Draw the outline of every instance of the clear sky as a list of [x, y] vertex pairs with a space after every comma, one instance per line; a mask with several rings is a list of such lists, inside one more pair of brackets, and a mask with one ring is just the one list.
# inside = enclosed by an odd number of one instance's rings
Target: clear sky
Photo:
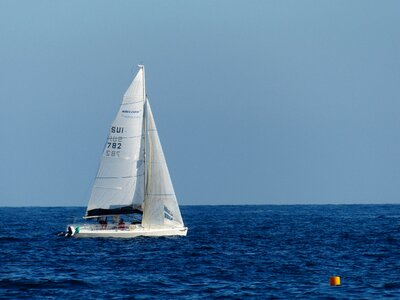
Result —
[[136, 64], [145, 64], [147, 90], [174, 185], [180, 204], [267, 204], [322, 203], [400, 203], [400, 1], [185, 1], [0, 1], [0, 131], [1, 137], [0, 206], [71, 205], [86, 206], [109, 127], [118, 109], [122, 97], [137, 69]]

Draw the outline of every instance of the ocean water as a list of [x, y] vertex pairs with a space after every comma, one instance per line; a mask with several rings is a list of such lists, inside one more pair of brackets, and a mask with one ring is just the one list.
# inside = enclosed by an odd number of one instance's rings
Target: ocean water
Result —
[[[65, 230], [65, 226], [84, 214], [85, 208], [0, 208], [1, 217], [0, 224], [0, 298], [59, 299], [77, 298], [138, 299], [291, 299], [296, 298], [319, 299], [355, 299], [400, 298], [400, 205], [267, 206], [183, 206], [181, 210], [186, 224], [189, 228], [188, 237], [117, 239], [80, 239], [59, 237], [57, 233]], [[341, 276], [342, 285], [338, 287], [329, 287], [329, 277], [334, 275]]]

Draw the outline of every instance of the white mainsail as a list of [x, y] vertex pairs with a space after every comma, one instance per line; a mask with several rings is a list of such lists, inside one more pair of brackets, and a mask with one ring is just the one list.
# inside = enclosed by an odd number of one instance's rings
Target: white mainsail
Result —
[[183, 222], [170, 176], [158, 134], [148, 99], [146, 102], [146, 107], [148, 120], [147, 129], [147, 142], [146, 157], [147, 173], [144, 208], [142, 224], [144, 228], [152, 228], [163, 227], [171, 225], [183, 225]]
[[123, 211], [127, 212], [134, 208], [140, 208], [144, 200], [144, 137], [143, 133], [145, 92], [144, 81], [144, 69], [141, 65], [141, 67], [125, 94], [119, 110], [110, 130], [104, 150], [87, 209], [86, 216], [93, 216], [122, 213]]

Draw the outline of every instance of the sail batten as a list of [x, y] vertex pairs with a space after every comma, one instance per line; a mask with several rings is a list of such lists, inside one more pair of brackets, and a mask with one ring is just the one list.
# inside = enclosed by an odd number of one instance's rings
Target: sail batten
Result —
[[111, 179], [126, 178], [132, 178], [142, 176], [144, 176], [144, 174], [138, 174], [140, 175], [131, 176], [115, 177], [96, 177], [96, 179], [101, 179], [99, 178], [104, 179]]
[[156, 194], [152, 193], [154, 194], [146, 193], [146, 196], [174, 196], [174, 197], [177, 195], [173, 194]]
[[121, 106], [126, 105], [134, 104], [139, 103], [144, 103], [144, 100], [141, 100], [137, 101], [127, 102], [121, 103]]

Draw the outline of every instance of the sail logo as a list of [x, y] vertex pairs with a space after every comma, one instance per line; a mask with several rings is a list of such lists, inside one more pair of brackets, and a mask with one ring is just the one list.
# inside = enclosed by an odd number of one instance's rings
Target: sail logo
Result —
[[140, 112], [139, 110], [122, 110], [122, 113], [136, 114]]
[[125, 109], [120, 112], [122, 112], [122, 116], [125, 118], [135, 119], [139, 119], [141, 116], [141, 114], [138, 114], [142, 111], [140, 110], [129, 110]]
[[168, 219], [172, 221], [173, 219], [173, 215], [171, 211], [165, 206], [164, 207], [164, 216], [167, 220]]
[[112, 126], [111, 129], [111, 133], [123, 133], [124, 129], [123, 127], [118, 127]]

